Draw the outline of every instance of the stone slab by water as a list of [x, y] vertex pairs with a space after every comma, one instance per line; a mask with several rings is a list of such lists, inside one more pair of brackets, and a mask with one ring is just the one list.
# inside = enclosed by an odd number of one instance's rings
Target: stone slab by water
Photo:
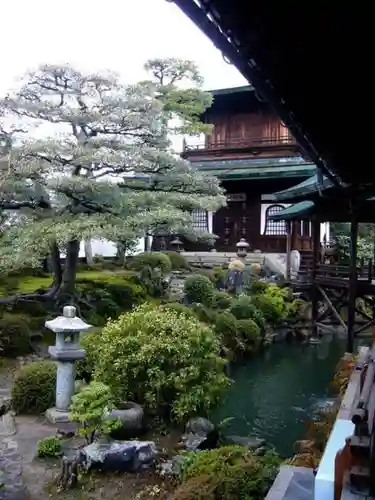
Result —
[[266, 500], [314, 500], [314, 477], [312, 469], [302, 467], [286, 466], [282, 466], [278, 475], [273, 485], [266, 498]]

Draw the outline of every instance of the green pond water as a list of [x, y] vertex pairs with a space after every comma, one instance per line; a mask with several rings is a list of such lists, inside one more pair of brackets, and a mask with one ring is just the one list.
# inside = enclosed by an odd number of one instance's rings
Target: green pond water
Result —
[[243, 365], [233, 369], [231, 376], [233, 383], [227, 394], [225, 401], [212, 418], [217, 423], [227, 418], [232, 418], [225, 425], [226, 434], [247, 435], [255, 435], [263, 438], [276, 449], [281, 456], [288, 457], [292, 455], [294, 442], [305, 437], [306, 431], [305, 421], [314, 417], [314, 412], [320, 408], [325, 408], [334, 402], [329, 392], [329, 384], [333, 377], [337, 363], [345, 351], [345, 339], [325, 335], [319, 345], [301, 345], [275, 344]]

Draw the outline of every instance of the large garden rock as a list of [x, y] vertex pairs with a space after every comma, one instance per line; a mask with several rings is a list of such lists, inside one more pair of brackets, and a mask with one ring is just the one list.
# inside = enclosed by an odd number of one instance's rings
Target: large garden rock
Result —
[[209, 420], [205, 418], [201, 417], [196, 417], [189, 420], [186, 425], [186, 433], [196, 434], [202, 436], [206, 436], [210, 433], [215, 430], [215, 425]]
[[84, 447], [80, 452], [80, 462], [85, 464], [87, 469], [94, 468], [114, 472], [118, 471], [125, 472], [138, 472], [151, 466], [159, 456], [154, 442], [140, 441], [133, 441], [117, 441], [106, 443], [96, 442]]
[[189, 420], [186, 426], [186, 433], [182, 436], [182, 440], [187, 451], [195, 451], [212, 449], [218, 447], [219, 437], [219, 432], [213, 423], [206, 419], [201, 417], [197, 417]]

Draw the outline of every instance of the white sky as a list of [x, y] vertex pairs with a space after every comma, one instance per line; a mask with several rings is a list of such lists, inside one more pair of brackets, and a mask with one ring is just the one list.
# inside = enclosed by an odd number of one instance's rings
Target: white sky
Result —
[[57, 2], [50, 0], [4, 0], [1, 4], [2, 34], [0, 93], [5, 92], [12, 84], [16, 77], [42, 63], [68, 63], [87, 70], [108, 69], [117, 71], [127, 82], [134, 82], [144, 77], [142, 66], [147, 59], [154, 57], [175, 57], [194, 60], [198, 64], [205, 79], [205, 88], [209, 89], [230, 87], [247, 84], [245, 80], [234, 67], [224, 62], [221, 54], [199, 30], [175, 5], [164, 0], [64, 0]]

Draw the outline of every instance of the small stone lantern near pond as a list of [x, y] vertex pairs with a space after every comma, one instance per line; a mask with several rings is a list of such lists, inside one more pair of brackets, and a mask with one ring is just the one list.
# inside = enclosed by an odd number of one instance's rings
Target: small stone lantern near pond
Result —
[[54, 408], [50, 408], [46, 413], [47, 418], [51, 423], [68, 422], [68, 413], [74, 391], [75, 377], [75, 362], [84, 358], [85, 354], [85, 350], [79, 346], [80, 333], [90, 329], [91, 325], [87, 324], [83, 320], [76, 316], [76, 308], [73, 306], [65, 306], [63, 309], [63, 315], [51, 320], [45, 322], [45, 326], [56, 334], [56, 341], [54, 346], [50, 346], [48, 350], [52, 359], [57, 362], [56, 393], [56, 403]]
[[180, 253], [184, 251], [183, 246], [183, 244], [179, 237], [177, 236], [170, 244], [175, 252]]
[[241, 238], [239, 242], [236, 245], [237, 251], [236, 253], [239, 258], [244, 259], [245, 259], [248, 253], [249, 245], [249, 243], [243, 238]]

